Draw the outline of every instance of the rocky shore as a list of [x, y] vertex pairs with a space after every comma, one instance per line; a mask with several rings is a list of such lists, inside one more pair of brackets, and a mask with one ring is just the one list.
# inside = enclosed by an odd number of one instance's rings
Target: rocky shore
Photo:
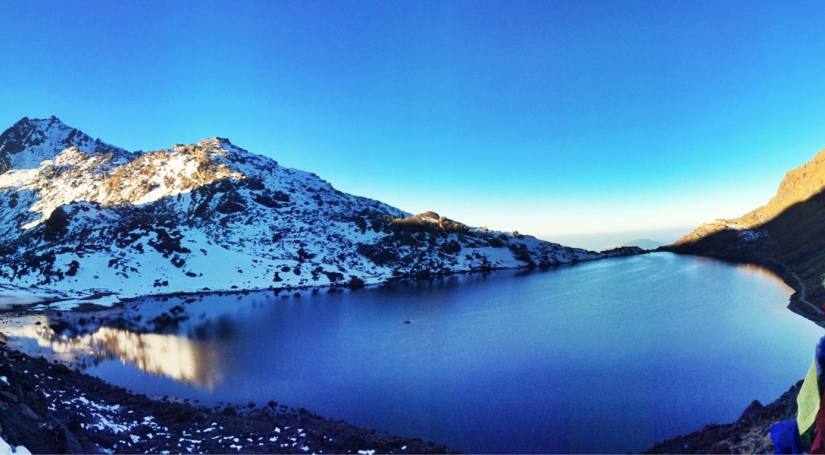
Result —
[[800, 380], [775, 401], [767, 405], [763, 405], [757, 401], [752, 402], [735, 422], [724, 424], [713, 424], [693, 433], [672, 438], [657, 444], [649, 449], [644, 453], [773, 453], [774, 449], [769, 433], [771, 425], [779, 421], [795, 418], [796, 412], [796, 398], [802, 383]]
[[41, 358], [34, 358], [10, 349], [0, 339], [0, 438], [13, 446], [23, 446], [33, 453], [351, 453], [363, 454], [384, 453], [446, 453], [448, 448], [416, 439], [396, 437], [318, 416], [304, 409], [293, 409], [273, 401], [262, 407], [253, 405], [207, 408], [187, 402], [151, 399], [108, 384], [103, 381]]

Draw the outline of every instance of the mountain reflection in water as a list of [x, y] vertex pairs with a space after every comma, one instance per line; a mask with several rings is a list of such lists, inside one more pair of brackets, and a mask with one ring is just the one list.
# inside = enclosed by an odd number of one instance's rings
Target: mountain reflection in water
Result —
[[100, 327], [90, 334], [71, 337], [57, 335], [49, 327], [31, 326], [24, 326], [6, 333], [11, 336], [32, 339], [42, 348], [50, 350], [56, 357], [65, 362], [86, 367], [104, 360], [117, 359], [123, 363], [132, 365], [147, 373], [163, 376], [207, 390], [211, 390], [222, 382], [224, 375], [221, 371], [217, 347], [205, 340], [192, 339], [185, 336], [170, 334], [138, 333], [122, 329], [109, 327]]
[[745, 271], [747, 273], [751, 273], [755, 274], [779, 284], [786, 289], [789, 293], [793, 293], [794, 289], [789, 286], [782, 278], [770, 270], [762, 266], [748, 263], [737, 263], [735, 265], [737, 269]]

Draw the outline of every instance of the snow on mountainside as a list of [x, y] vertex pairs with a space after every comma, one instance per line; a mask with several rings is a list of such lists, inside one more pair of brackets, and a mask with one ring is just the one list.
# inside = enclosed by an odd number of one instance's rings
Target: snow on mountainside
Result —
[[0, 136], [0, 285], [38, 288], [76, 296], [110, 291], [121, 297], [177, 292], [377, 283], [396, 277], [560, 264], [602, 257], [596, 253], [542, 241], [531, 237], [472, 228], [430, 212], [414, 216], [375, 200], [344, 194], [313, 174], [279, 166], [276, 161], [243, 150], [220, 137], [152, 152], [129, 152], [94, 139], [53, 117], [40, 120], [23, 118]]

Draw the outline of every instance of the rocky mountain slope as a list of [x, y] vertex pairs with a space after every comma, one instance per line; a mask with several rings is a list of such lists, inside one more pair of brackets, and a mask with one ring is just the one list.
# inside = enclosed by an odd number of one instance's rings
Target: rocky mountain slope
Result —
[[473, 228], [429, 212], [413, 216], [381, 202], [342, 193], [314, 174], [283, 167], [271, 159], [241, 149], [226, 139], [214, 138], [151, 152], [131, 152], [103, 143], [53, 117], [46, 119], [24, 118], [0, 135], [0, 286], [43, 290], [73, 296], [110, 292], [120, 297], [176, 292], [337, 285], [359, 286], [395, 278], [503, 268], [545, 266], [599, 258], [600, 254], [542, 241], [529, 236]]
[[753, 262], [769, 267], [783, 277], [787, 283], [797, 291], [790, 302], [792, 309], [820, 323], [825, 323], [823, 308], [825, 301], [825, 287], [822, 282], [825, 271], [825, 177], [825, 151], [822, 151], [810, 162], [787, 173], [774, 197], [765, 205], [735, 219], [721, 220], [701, 226], [665, 249], [677, 252], [704, 255], [739, 261]]

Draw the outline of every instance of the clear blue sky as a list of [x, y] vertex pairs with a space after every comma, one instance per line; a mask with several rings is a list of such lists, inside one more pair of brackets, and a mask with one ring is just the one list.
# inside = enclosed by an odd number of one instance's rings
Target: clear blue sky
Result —
[[811, 158], [825, 143], [825, 6], [822, 2], [652, 1], [383, 1], [254, 1], [198, 2], [0, 1], [0, 101], [0, 124], [9, 125], [18, 118], [54, 115], [98, 138], [129, 149], [155, 149], [212, 136], [225, 136], [246, 149], [273, 157], [284, 165], [316, 172], [342, 190], [380, 199], [412, 212], [431, 209], [471, 224], [532, 233], [551, 238], [555, 235], [687, 226], [724, 216], [735, 216], [769, 199], [785, 171]]

